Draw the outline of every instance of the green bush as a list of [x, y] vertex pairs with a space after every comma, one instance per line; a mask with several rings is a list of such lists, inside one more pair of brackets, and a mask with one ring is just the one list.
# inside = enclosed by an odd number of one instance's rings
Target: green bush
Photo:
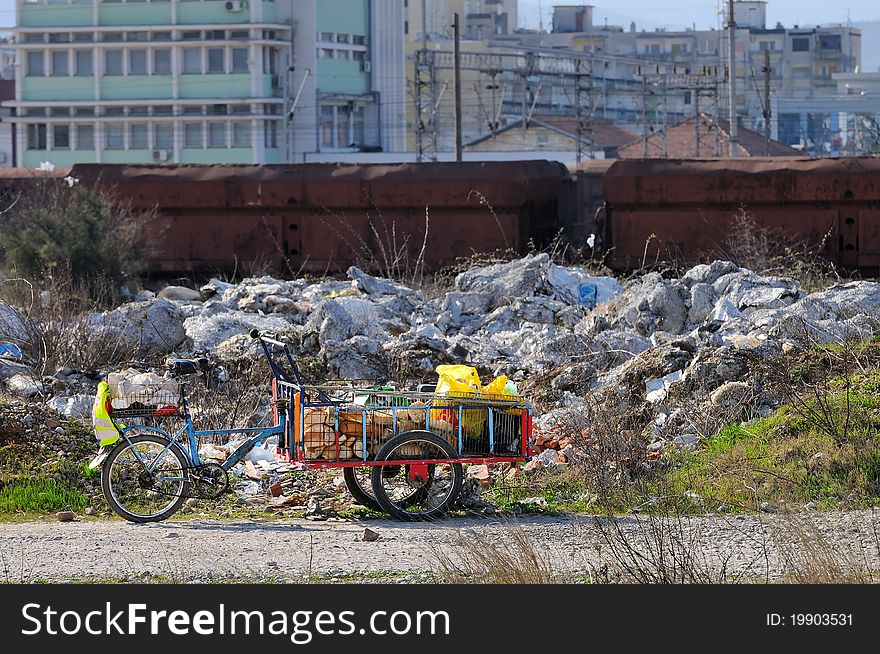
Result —
[[35, 180], [16, 196], [4, 199], [10, 204], [0, 216], [0, 256], [8, 274], [40, 281], [61, 276], [76, 281], [94, 294], [106, 292], [107, 286], [116, 289], [136, 276], [141, 268], [137, 238], [153, 214], [134, 211], [130, 206], [117, 200], [111, 192], [98, 186], [70, 185], [63, 180], [48, 178]]

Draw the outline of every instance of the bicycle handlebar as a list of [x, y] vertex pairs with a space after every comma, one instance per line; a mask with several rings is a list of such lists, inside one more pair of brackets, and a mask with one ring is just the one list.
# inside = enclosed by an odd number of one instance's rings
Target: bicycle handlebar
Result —
[[286, 344], [278, 340], [274, 334], [264, 333], [257, 329], [252, 329], [250, 333], [251, 338], [255, 340], [260, 340], [266, 343], [281, 347], [286, 347]]

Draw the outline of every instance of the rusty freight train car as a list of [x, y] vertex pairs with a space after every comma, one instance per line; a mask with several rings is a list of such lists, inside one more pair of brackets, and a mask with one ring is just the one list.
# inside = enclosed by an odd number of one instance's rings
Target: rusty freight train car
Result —
[[848, 269], [859, 269], [875, 275], [880, 265], [880, 158], [862, 157], [833, 159], [754, 158], [737, 160], [619, 160], [604, 175], [605, 217], [596, 228], [601, 229], [609, 251], [609, 263], [616, 269], [627, 269], [676, 259], [687, 263], [724, 255], [730, 248], [731, 228], [742, 211], [759, 227], [779, 236], [779, 242], [800, 242], [820, 246], [824, 257]]
[[553, 237], [561, 227], [559, 203], [567, 177], [563, 165], [548, 160], [492, 163], [440, 163], [384, 165], [309, 164], [263, 165], [75, 165], [70, 173], [84, 183], [107, 185], [138, 208], [157, 210], [156, 220], [146, 231], [150, 238], [148, 269], [154, 273], [247, 270], [250, 265], [268, 263], [281, 272], [340, 270], [372, 260], [381, 269], [389, 269], [394, 261], [414, 264], [423, 251], [425, 265], [432, 269], [449, 263], [462, 256], [508, 248], [522, 251], [531, 239], [539, 245]]

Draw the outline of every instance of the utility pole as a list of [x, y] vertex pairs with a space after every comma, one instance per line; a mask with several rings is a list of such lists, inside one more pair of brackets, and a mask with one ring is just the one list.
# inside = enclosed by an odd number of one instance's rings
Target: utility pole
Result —
[[770, 104], [770, 79], [771, 75], [770, 60], [770, 54], [769, 50], [764, 50], [764, 62], [763, 69], [764, 77], [764, 93], [763, 112], [766, 152], [766, 156], [770, 157], [770, 141], [771, 127], [770, 122], [772, 114]]
[[729, 0], [728, 7], [728, 70], [729, 110], [730, 129], [729, 130], [729, 154], [730, 158], [738, 158], [738, 128], [736, 102], [736, 26], [734, 18], [734, 0]]
[[455, 119], [455, 141], [456, 161], [460, 163], [463, 159], [462, 124], [461, 81], [461, 60], [460, 37], [460, 29], [459, 14], [455, 12], [453, 25], [454, 37], [454, 87]]

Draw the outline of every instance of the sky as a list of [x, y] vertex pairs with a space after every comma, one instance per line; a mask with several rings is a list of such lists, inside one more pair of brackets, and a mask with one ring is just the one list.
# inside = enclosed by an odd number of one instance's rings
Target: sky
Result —
[[[594, 24], [602, 24], [607, 16], [608, 23], [628, 27], [631, 21], [635, 21], [638, 29], [653, 29], [659, 27], [684, 29], [696, 25], [697, 29], [705, 29], [718, 26], [718, 0], [618, 0], [614, 2], [593, 0], [583, 4], [594, 4]], [[837, 2], [826, 0], [767, 0], [767, 24], [772, 27], [779, 21], [786, 27], [848, 22], [848, 18], [853, 21], [860, 21], [880, 19], [880, 3], [876, 0], [841, 0]], [[521, 26], [533, 28], [539, 27], [539, 6], [543, 11], [545, 29], [549, 28], [553, 4], [580, 4], [574, 0], [519, 0]]]

